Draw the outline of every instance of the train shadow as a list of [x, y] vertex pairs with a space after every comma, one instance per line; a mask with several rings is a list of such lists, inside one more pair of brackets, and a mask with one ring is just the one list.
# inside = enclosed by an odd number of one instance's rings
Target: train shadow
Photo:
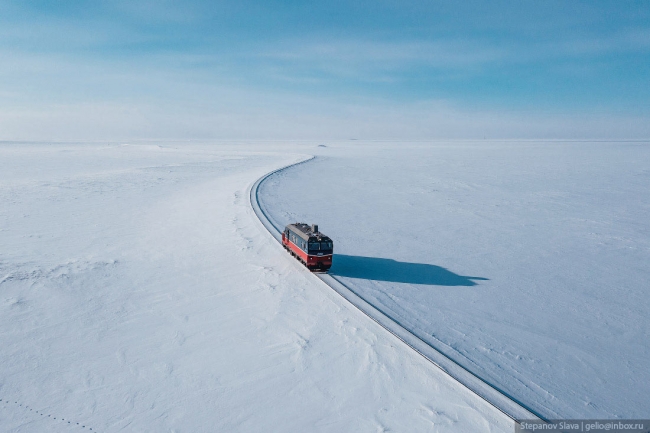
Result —
[[442, 267], [428, 264], [418, 263], [401, 262], [391, 259], [335, 254], [330, 274], [337, 276], [370, 280], [392, 282], [414, 284], [448, 286], [474, 286], [478, 284], [473, 280], [488, 280], [488, 278], [464, 276], [456, 274]]

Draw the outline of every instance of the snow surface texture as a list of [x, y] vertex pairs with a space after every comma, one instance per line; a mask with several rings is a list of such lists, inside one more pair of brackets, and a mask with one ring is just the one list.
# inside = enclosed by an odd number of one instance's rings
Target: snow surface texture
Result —
[[647, 364], [650, 354], [650, 296], [647, 289], [650, 278], [650, 146], [646, 143], [561, 143], [557, 142], [495, 143], [348, 143], [330, 143], [312, 150], [319, 158], [273, 175], [260, 188], [260, 198], [276, 226], [298, 221], [318, 223], [321, 230], [335, 240], [335, 262], [330, 272], [372, 304], [472, 372], [503, 389], [547, 418], [617, 417], [642, 418], [650, 417], [650, 400], [646, 397], [650, 374]]
[[0, 403], [0, 430], [9, 432], [134, 431], [212, 432], [217, 431], [411, 431], [512, 431], [512, 422], [434, 367], [352, 307], [287, 255], [256, 219], [248, 203], [247, 190], [262, 174], [305, 157], [315, 146], [264, 144], [228, 146], [170, 145], [32, 145], [0, 143]]

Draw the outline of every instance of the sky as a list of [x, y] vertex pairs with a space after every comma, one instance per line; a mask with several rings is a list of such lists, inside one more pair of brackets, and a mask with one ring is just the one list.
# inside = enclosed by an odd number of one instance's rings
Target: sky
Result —
[[102, 140], [325, 139], [650, 139], [650, 1], [364, 1], [126, 1], [0, 1], [0, 140]]

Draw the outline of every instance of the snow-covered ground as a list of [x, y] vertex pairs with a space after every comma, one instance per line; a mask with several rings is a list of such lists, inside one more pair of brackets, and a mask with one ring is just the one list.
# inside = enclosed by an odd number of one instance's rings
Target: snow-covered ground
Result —
[[459, 363], [549, 418], [615, 417], [650, 418], [650, 400], [648, 396], [650, 345], [650, 201], [650, 143], [532, 142], [371, 143], [352, 142], [324, 143], [309, 150], [317, 159], [273, 175], [261, 186], [260, 197], [276, 226], [297, 221], [315, 223], [335, 241], [335, 261], [331, 271], [364, 298]]
[[[248, 203], [247, 190], [264, 173], [298, 160], [318, 148], [313, 145], [248, 144], [226, 145], [85, 145], [5, 144], [0, 144], [0, 430], [10, 432], [65, 432], [89, 430], [102, 432], [341, 431], [512, 431], [511, 421], [438, 370], [356, 310], [287, 255], [256, 219]], [[358, 218], [334, 201], [306, 210], [301, 202], [289, 212], [312, 211], [350, 257], [336, 266], [359, 255], [372, 257], [383, 243], [354, 247], [355, 237], [339, 229]], [[499, 275], [478, 265], [458, 261], [451, 271], [476, 273], [494, 282]], [[472, 290], [488, 288], [479, 280], [480, 286], [447, 286], [447, 293], [472, 297]], [[347, 199], [351, 204], [365, 188], [362, 184]], [[644, 309], [645, 298], [636, 293], [637, 309]], [[402, 232], [386, 230], [384, 242]], [[425, 194], [423, 184], [407, 194]], [[374, 182], [390, 182], [381, 171]], [[333, 179], [334, 192], [346, 178]], [[324, 167], [325, 159], [303, 169]], [[332, 218], [336, 215], [342, 220], [336, 227]], [[370, 222], [384, 226], [379, 216]], [[641, 322], [636, 332], [646, 332]], [[458, 244], [468, 240], [458, 235]]]

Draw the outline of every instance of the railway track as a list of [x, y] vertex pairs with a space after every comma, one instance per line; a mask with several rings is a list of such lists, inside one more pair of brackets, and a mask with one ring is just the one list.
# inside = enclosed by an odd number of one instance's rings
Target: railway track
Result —
[[[515, 422], [522, 420], [535, 420], [548, 421], [548, 418], [514, 397], [505, 390], [485, 380], [463, 367], [451, 358], [435, 348], [401, 325], [399, 321], [391, 317], [378, 308], [361, 297], [355, 291], [334, 275], [325, 273], [312, 273], [318, 278], [365, 315], [420, 355], [454, 379], [473, 393], [494, 407]], [[282, 167], [264, 175], [254, 183], [250, 190], [249, 196], [251, 205], [259, 220], [276, 240], [281, 244], [281, 228], [276, 227], [262, 207], [259, 198], [259, 188], [269, 177], [288, 168], [311, 161], [316, 158], [312, 156], [301, 161]]]

